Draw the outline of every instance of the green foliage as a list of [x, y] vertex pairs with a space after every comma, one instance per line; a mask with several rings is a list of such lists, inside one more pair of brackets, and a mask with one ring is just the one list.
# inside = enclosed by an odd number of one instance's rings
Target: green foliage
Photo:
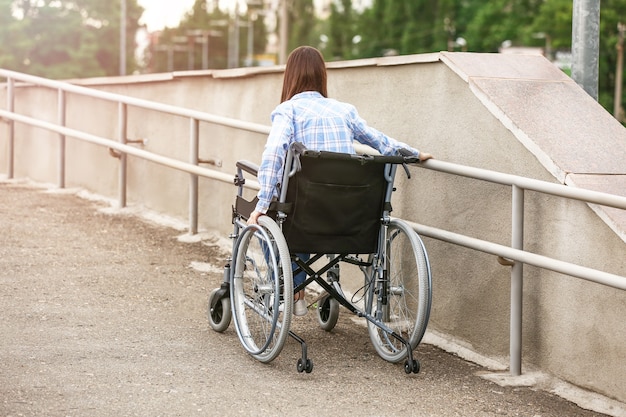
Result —
[[353, 41], [358, 32], [356, 26], [358, 17], [352, 6], [351, 0], [342, 0], [331, 4], [331, 13], [328, 20], [327, 30], [329, 42], [325, 45], [323, 49], [326, 59], [333, 60], [341, 60], [354, 58], [356, 54], [353, 47], [354, 43]]
[[319, 37], [319, 33], [316, 29], [318, 26], [318, 21], [315, 16], [315, 12], [313, 0], [293, 0], [289, 12], [288, 33], [290, 34], [288, 42], [288, 50], [292, 50], [299, 46], [306, 45], [317, 45]]
[[[96, 0], [16, 0], [0, 0], [0, 67], [36, 75], [59, 79], [113, 75], [119, 74], [120, 59], [119, 55], [121, 3], [117, 1], [107, 2]], [[143, 10], [137, 5], [136, 0], [127, 0], [127, 71], [133, 71], [134, 34], [138, 27], [138, 20]]]
[[400, 0], [394, 1], [374, 0], [372, 7], [364, 11], [357, 26], [363, 43], [361, 50], [364, 57], [370, 57], [399, 54], [411, 54], [445, 50], [451, 35], [446, 25], [454, 14], [455, 1], [451, 0]]
[[[550, 42], [551, 49], [556, 50], [568, 50], [571, 48], [572, 32], [572, 24], [573, 4], [573, 0], [553, 0], [544, 2], [541, 6], [531, 25], [531, 31], [535, 33], [542, 33], [546, 35], [545, 41]], [[527, 43], [532, 41], [527, 39]]]
[[604, 0], [601, 5], [600, 28], [599, 96], [599, 102], [612, 113], [614, 100], [615, 76], [617, 61], [617, 44], [619, 35], [618, 26], [619, 23], [626, 23], [626, 1], [620, 0]]
[[[464, 50], [476, 52], [497, 52], [505, 41], [514, 46], [531, 46], [544, 47], [549, 58], [556, 51], [570, 51], [572, 35], [572, 0], [372, 0], [371, 7], [357, 11], [352, 0], [332, 0], [329, 18], [320, 21], [314, 14], [314, 0], [290, 0], [288, 50], [304, 44], [320, 47], [327, 60], [364, 58], [395, 54], [409, 54], [433, 52], [444, 50]], [[115, 75], [119, 74], [120, 0], [0, 0], [0, 67], [51, 78], [72, 78]], [[150, 72], [207, 68], [227, 68], [229, 47], [234, 50], [234, 17], [217, 8], [207, 9], [207, 0], [197, 0], [177, 28], [165, 29], [159, 36], [154, 48], [147, 51], [145, 65]], [[626, 0], [603, 0], [601, 6], [599, 80], [599, 102], [608, 109], [612, 109], [617, 57], [618, 23], [626, 21]], [[264, 53], [267, 41], [267, 30], [263, 22], [263, 11], [252, 3], [250, 11], [240, 13], [237, 65], [247, 65], [249, 20], [254, 15], [259, 16], [253, 25], [253, 54]], [[136, 0], [127, 0], [127, 74], [144, 68], [134, 60], [135, 34], [139, 27], [138, 21], [143, 11]], [[192, 50], [188, 48], [191, 33], [210, 33], [208, 48], [196, 38]]]
[[[572, 39], [572, 0], [373, 0], [371, 7], [359, 14], [347, 11], [351, 2], [347, 0], [334, 0], [328, 28], [326, 33], [329, 38], [328, 47], [324, 52], [327, 59], [342, 59], [376, 57], [391, 54], [407, 54], [453, 50], [480, 52], [497, 52], [505, 42], [513, 46], [532, 46], [544, 48], [545, 53], [550, 59], [556, 51], [570, 51]], [[612, 112], [617, 56], [618, 22], [626, 23], [626, 0], [603, 0], [601, 4], [599, 65], [599, 102]], [[362, 40], [357, 49], [349, 41], [358, 35]], [[456, 39], [462, 39], [465, 43], [457, 44]]]

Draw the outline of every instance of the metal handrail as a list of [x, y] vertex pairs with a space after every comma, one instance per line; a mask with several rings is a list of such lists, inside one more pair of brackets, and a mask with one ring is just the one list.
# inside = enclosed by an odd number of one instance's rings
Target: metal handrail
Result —
[[502, 185], [515, 186], [523, 189], [586, 202], [622, 209], [626, 209], [626, 197], [612, 194], [573, 187], [525, 177], [451, 163], [434, 159], [418, 165], [419, 166], [441, 172], [490, 182]]
[[[8, 112], [0, 109], [0, 117], [41, 128], [98, 145], [106, 147], [168, 167], [192, 174], [228, 183], [233, 183], [233, 175], [201, 167], [175, 159], [157, 154], [120, 143], [116, 141], [44, 121], [30, 117]], [[255, 189], [259, 188], [258, 183], [252, 180], [246, 180], [246, 186]]]
[[[233, 176], [198, 166], [198, 121], [208, 122], [263, 134], [269, 133], [269, 127], [173, 106], [91, 89], [0, 69], [0, 76], [8, 77], [8, 110], [0, 110], [0, 117], [9, 120], [9, 153], [13, 153], [13, 121], [28, 124], [58, 133], [61, 139], [60, 148], [64, 147], [64, 136], [72, 137], [116, 150], [124, 155], [129, 154], [175, 169], [190, 173], [191, 177], [190, 220], [190, 233], [195, 235], [197, 224], [197, 177], [201, 176], [232, 184]], [[528, 264], [626, 291], [626, 277], [612, 274], [529, 252], [523, 250], [524, 189], [615, 208], [626, 209], [626, 197], [596, 191], [586, 190], [524, 177], [460, 165], [438, 160], [430, 160], [418, 165], [422, 168], [499, 184], [512, 187], [512, 243], [510, 247], [432, 227], [408, 222], [418, 233], [436, 239], [498, 256], [512, 261], [511, 280], [510, 370], [510, 374], [521, 375], [522, 298], [523, 264]], [[126, 145], [126, 104], [190, 118], [191, 124], [191, 161], [187, 163]], [[119, 103], [119, 142], [65, 127], [65, 98], [61, 92], [70, 92]], [[14, 113], [13, 93], [14, 87], [13, 79], [40, 85], [59, 90], [59, 125]], [[120, 176], [120, 188], [124, 190], [120, 195], [120, 206], [125, 204], [125, 177]], [[259, 190], [259, 182], [247, 180], [246, 187]], [[10, 155], [8, 178], [12, 178], [12, 155]], [[125, 157], [122, 161], [125, 172]], [[63, 158], [59, 165], [65, 165]]]
[[117, 94], [76, 85], [61, 81], [52, 80], [8, 70], [0, 69], [0, 76], [10, 79], [17, 80], [27, 83], [49, 88], [117, 103], [121, 103], [137, 107], [189, 118], [209, 123], [212, 123], [258, 133], [268, 134], [270, 129], [267, 125], [244, 121], [199, 111], [143, 99]]
[[[190, 122], [190, 149], [189, 164], [197, 167], [200, 163], [199, 156], [199, 122], [211, 123], [267, 135], [270, 129], [268, 126], [256, 123], [248, 122], [175, 106], [74, 85], [66, 82], [51, 80], [4, 69], [0, 69], [0, 77], [7, 77], [7, 109], [11, 114], [14, 110], [15, 84], [14, 80], [58, 90], [58, 125], [49, 124], [45, 128], [59, 133], [58, 187], [65, 188], [65, 140], [67, 135], [88, 141], [86, 136], [77, 131], [61, 129], [65, 126], [66, 98], [66, 93], [71, 93], [118, 103], [118, 135], [119, 143], [126, 144], [128, 140], [126, 136], [128, 105], [136, 107], [189, 118]], [[190, 173], [189, 192], [189, 230], [192, 235], [198, 232], [198, 176], [207, 176], [214, 178], [213, 174], [187, 166], [185, 170]], [[128, 148], [119, 148], [115, 145], [108, 144], [110, 148], [121, 151], [119, 176], [118, 199], [120, 207], [126, 207], [127, 163], [127, 154], [135, 154]], [[9, 150], [8, 177], [13, 178], [14, 162], [14, 123], [17, 119], [9, 116], [3, 112], [3, 116], [9, 120]], [[35, 125], [34, 119], [21, 121]], [[142, 155], [147, 159], [157, 162], [147, 155]], [[162, 159], [159, 163], [167, 165]], [[176, 161], [173, 165], [177, 165], [181, 161]], [[89, 135], [92, 139], [97, 137]]]
[[428, 169], [504, 185], [512, 186], [512, 206], [511, 247], [504, 246], [439, 229], [415, 224], [411, 224], [418, 233], [440, 240], [492, 254], [511, 260], [510, 325], [510, 365], [509, 372], [515, 376], [521, 375], [522, 341], [523, 268], [524, 263], [619, 289], [626, 290], [626, 277], [620, 276], [535, 254], [523, 250], [524, 206], [524, 189], [552, 195], [626, 210], [626, 197], [588, 190], [575, 188], [514, 175], [454, 164], [436, 160], [430, 160], [420, 166]]

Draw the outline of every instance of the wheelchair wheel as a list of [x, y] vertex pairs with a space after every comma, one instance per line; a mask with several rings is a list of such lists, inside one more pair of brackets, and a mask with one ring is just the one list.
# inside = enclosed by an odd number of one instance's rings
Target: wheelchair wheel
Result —
[[[224, 332], [230, 324], [231, 320], [231, 308], [229, 296], [224, 295], [220, 288], [216, 288], [211, 291], [208, 300], [207, 314], [209, 322], [212, 329], [217, 332]], [[219, 300], [215, 298], [220, 297]]]
[[317, 306], [317, 312], [318, 322], [321, 328], [326, 331], [331, 331], [335, 326], [338, 320], [339, 314], [339, 302], [328, 294], [326, 294], [318, 301]]
[[[429, 318], [432, 296], [430, 267], [426, 251], [420, 238], [411, 227], [401, 220], [392, 220], [389, 226], [384, 250], [379, 259], [385, 259], [386, 281], [372, 273], [368, 294], [366, 309], [372, 316], [406, 340], [413, 349], [418, 345], [424, 335]], [[371, 340], [379, 356], [390, 362], [396, 363], [406, 358], [406, 346], [386, 331], [368, 321], [368, 329]]]
[[278, 356], [289, 333], [293, 307], [293, 282], [290, 257], [286, 242], [278, 225], [270, 217], [262, 216], [258, 219], [258, 225], [247, 226], [240, 235], [235, 245], [231, 270], [231, 304], [236, 330], [241, 343], [248, 353], [261, 362], [270, 362]]

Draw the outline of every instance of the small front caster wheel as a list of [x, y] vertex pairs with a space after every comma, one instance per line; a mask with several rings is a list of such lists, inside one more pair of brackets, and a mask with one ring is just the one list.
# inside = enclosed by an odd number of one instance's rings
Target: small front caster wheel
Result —
[[404, 364], [404, 369], [406, 374], [415, 373], [415, 374], [419, 373], [420, 369], [420, 364], [418, 360], [413, 360], [411, 365], [408, 359]]
[[212, 329], [217, 332], [224, 332], [228, 327], [230, 323], [232, 315], [231, 313], [230, 298], [222, 293], [221, 298], [217, 299], [220, 288], [216, 288], [211, 291], [208, 299], [207, 316]]
[[418, 360], [414, 360], [413, 363], [413, 373], [415, 374], [419, 373], [420, 369], [420, 362]]
[[317, 312], [318, 322], [321, 328], [326, 331], [331, 331], [335, 326], [338, 320], [339, 314], [339, 302], [333, 298], [329, 295], [324, 295], [318, 302]]
[[297, 371], [300, 373], [304, 372], [309, 373], [311, 373], [313, 369], [313, 363], [311, 359], [306, 359], [306, 363], [301, 359], [303, 358], [299, 358], [297, 362]]
[[313, 369], [313, 363], [311, 359], [307, 359], [306, 361], [305, 372], [307, 373], [311, 373]]

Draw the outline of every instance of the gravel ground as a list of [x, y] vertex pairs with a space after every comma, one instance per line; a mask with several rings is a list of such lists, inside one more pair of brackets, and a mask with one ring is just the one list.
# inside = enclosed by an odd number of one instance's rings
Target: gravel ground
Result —
[[[293, 320], [292, 328], [307, 340], [314, 367], [312, 374], [295, 372], [300, 346], [289, 339], [281, 355], [270, 364], [260, 364], [247, 355], [239, 343], [232, 325], [222, 334], [211, 331], [206, 318], [206, 296], [222, 279], [220, 269], [227, 255], [211, 237], [197, 242], [183, 242], [177, 238], [184, 232], [149, 222], [123, 211], [112, 214], [105, 203], [80, 198], [69, 192], [54, 192], [13, 181], [0, 181], [0, 416], [268, 416], [281, 415], [314, 416], [342, 415], [381, 416], [600, 416], [550, 393], [526, 387], [503, 387], [479, 376], [488, 370], [424, 343], [415, 352], [423, 367], [418, 375], [405, 375], [402, 366], [385, 362], [375, 354], [365, 330], [344, 311], [336, 328], [330, 334], [318, 328], [314, 313]], [[197, 263], [214, 265], [207, 273], [191, 267]]]

